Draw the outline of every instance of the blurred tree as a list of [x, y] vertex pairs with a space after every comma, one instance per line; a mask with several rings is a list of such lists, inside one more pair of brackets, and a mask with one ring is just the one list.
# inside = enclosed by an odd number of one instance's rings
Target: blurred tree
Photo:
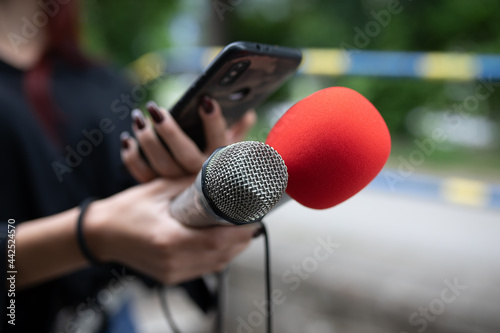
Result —
[[375, 20], [374, 14], [386, 10], [395, 4], [401, 9], [400, 13], [391, 15], [389, 23], [378, 36], [372, 38], [366, 49], [384, 50], [423, 51], [438, 51], [461, 50], [469, 52], [491, 52], [495, 53], [500, 51], [500, 20], [495, 16], [500, 10], [500, 2], [493, 0], [480, 0], [476, 1], [460, 0], [453, 1], [443, 0], [424, 1], [396, 0], [375, 0], [341, 1], [319, 0], [299, 1], [288, 0], [272, 1], [261, 0], [247, 1], [242, 0], [240, 5], [226, 15], [227, 19], [219, 23], [226, 26], [228, 41], [236, 39], [253, 40], [270, 43], [277, 43], [300, 47], [339, 47], [342, 42], [353, 43], [357, 27], [363, 30], [368, 22]]
[[103, 57], [113, 61], [119, 65], [124, 65], [147, 52], [165, 48], [171, 45], [168, 33], [168, 23], [176, 14], [179, 2], [175, 0], [164, 1], [160, 0], [135, 1], [129, 0], [117, 1], [103, 0], [83, 0], [82, 4], [83, 14], [83, 41], [86, 48], [93, 56]]

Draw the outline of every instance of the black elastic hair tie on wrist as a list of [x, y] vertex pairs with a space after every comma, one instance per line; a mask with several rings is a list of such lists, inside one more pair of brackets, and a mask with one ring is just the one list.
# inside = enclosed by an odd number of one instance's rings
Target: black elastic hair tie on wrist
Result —
[[92, 198], [87, 198], [79, 205], [80, 211], [77, 222], [77, 237], [78, 245], [82, 254], [88, 261], [94, 265], [98, 265], [102, 263], [90, 252], [90, 251], [86, 244], [83, 233], [83, 220], [88, 207], [96, 199]]

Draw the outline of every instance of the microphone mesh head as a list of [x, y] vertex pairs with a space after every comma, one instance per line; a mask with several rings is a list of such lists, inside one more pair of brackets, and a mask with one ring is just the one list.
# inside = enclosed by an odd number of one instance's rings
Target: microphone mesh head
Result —
[[273, 148], [262, 142], [247, 141], [230, 145], [214, 153], [205, 166], [204, 189], [205, 194], [216, 209], [232, 222], [240, 223], [249, 223], [261, 220], [278, 202], [286, 190], [288, 179], [287, 168], [282, 158]]

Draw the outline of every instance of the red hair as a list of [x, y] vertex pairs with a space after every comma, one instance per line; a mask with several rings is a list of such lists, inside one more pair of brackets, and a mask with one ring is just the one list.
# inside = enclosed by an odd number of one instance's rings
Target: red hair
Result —
[[80, 51], [78, 43], [79, 31], [78, 8], [78, 0], [72, 0], [65, 4], [59, 4], [59, 10], [53, 17], [49, 17], [47, 28], [47, 44], [42, 57], [33, 68], [26, 72], [24, 78], [24, 88], [28, 101], [38, 117], [44, 129], [51, 140], [55, 143], [59, 144], [61, 140], [58, 129], [64, 120], [63, 114], [57, 106], [52, 93], [52, 76], [54, 61], [57, 59], [61, 59], [75, 66], [80, 67], [84, 66], [88, 63]]

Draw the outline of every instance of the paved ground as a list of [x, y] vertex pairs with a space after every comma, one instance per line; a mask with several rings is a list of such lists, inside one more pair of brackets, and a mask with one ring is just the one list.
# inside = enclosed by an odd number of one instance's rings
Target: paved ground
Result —
[[[500, 332], [500, 210], [489, 208], [472, 208], [368, 189], [338, 207], [323, 211], [310, 210], [292, 202], [268, 216], [267, 223], [271, 237], [273, 268], [273, 286], [277, 303], [275, 310], [275, 332], [375, 332]], [[260, 309], [263, 294], [262, 255], [262, 242], [258, 240], [232, 265], [228, 278], [228, 295], [225, 324], [226, 332], [265, 332]], [[143, 332], [169, 332], [159, 311], [156, 299], [141, 291], [136, 308]], [[181, 293], [175, 292], [170, 295], [175, 314], [184, 332], [205, 332], [208, 325], [198, 313], [190, 310]]]

